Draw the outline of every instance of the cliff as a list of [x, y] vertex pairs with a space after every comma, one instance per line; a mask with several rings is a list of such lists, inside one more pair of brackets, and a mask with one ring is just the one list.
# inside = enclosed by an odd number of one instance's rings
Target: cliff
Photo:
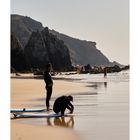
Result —
[[15, 36], [20, 44], [20, 45], [23, 50], [23, 52], [26, 45], [25, 54], [28, 60], [29, 58], [30, 63], [30, 67], [37, 68], [37, 67], [42, 68], [48, 61], [52, 62], [54, 67], [58, 69], [64, 69], [71, 66], [71, 62], [72, 64], [73, 65], [85, 65], [89, 64], [92, 66], [112, 66], [115, 64], [111, 62], [110, 62], [106, 56], [99, 50], [98, 51], [96, 42], [89, 41], [77, 39], [58, 32], [54, 30], [51, 30], [47, 28], [44, 29], [44, 28], [41, 23], [29, 17], [25, 16], [15, 15], [11, 15], [11, 31]]
[[27, 44], [24, 49], [24, 54], [25, 52], [26, 57], [29, 61], [29, 64], [30, 62], [32, 68], [39, 68], [44, 69], [45, 65], [49, 62], [51, 62], [54, 69], [57, 70], [67, 70], [71, 68], [72, 67], [70, 59], [69, 51], [67, 47], [65, 46], [63, 41], [60, 40], [53, 35], [49, 33], [47, 26], [44, 30], [35, 32], [33, 32]]
[[11, 32], [14, 33], [14, 34], [19, 41], [20, 41], [22, 49], [23, 48], [24, 48], [27, 43], [29, 38], [33, 31], [37, 31], [37, 30], [41, 31], [44, 28], [41, 23], [30, 18], [30, 17], [18, 15], [11, 15]]
[[74, 38], [68, 36], [55, 31], [56, 30], [49, 30], [50, 32], [51, 33], [55, 35], [60, 39], [64, 41], [64, 42], [67, 46], [70, 52], [70, 56], [71, 56], [72, 63], [76, 65], [76, 64], [83, 65], [89, 64], [93, 66], [107, 65], [111, 65], [111, 63], [108, 59], [101, 51], [96, 48], [96, 42], [94, 42], [83, 40], [78, 39]]
[[15, 36], [13, 35], [15, 34], [11, 34], [11, 70], [14, 71], [22, 71], [29, 70], [29, 67], [28, 62], [25, 57], [24, 52], [19, 42]]

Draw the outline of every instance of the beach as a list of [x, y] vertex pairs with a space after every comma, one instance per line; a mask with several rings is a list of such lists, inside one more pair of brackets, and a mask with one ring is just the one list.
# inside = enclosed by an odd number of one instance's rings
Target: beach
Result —
[[[28, 109], [33, 108], [45, 108], [45, 99], [46, 93], [45, 88], [45, 84], [43, 80], [33, 79], [18, 79], [14, 78], [16, 79], [11, 79], [11, 108], [23, 109], [24, 108]], [[14, 140], [26, 139], [27, 140], [38, 140], [39, 138], [43, 140], [47, 139], [52, 140], [60, 139], [63, 140], [69, 140], [73, 139], [74, 140], [78, 140], [79, 138], [74, 131], [60, 127], [61, 128], [46, 126], [47, 125], [41, 126], [36, 125], [38, 126], [31, 125], [27, 123], [22, 123], [23, 119], [18, 120], [14, 119], [16, 120], [11, 120], [11, 139]], [[88, 88], [84, 88], [84, 84], [76, 83], [74, 84], [71, 82], [59, 80], [54, 80], [54, 85], [52, 98], [68, 94], [66, 95], [82, 92], [80, 91], [86, 92]]]
[[[45, 118], [31, 118], [11, 119], [11, 139], [14, 140], [27, 139], [25, 140], [47, 139], [51, 140], [56, 139], [62, 139], [83, 140], [119, 140], [129, 140], [129, 77], [129, 73], [122, 73], [108, 74], [106, 79], [101, 75], [92, 75], [88, 74], [82, 75], [61, 75], [56, 77], [54, 81], [53, 93], [51, 101], [51, 108], [57, 96], [66, 95], [73, 95], [74, 99], [73, 103], [75, 108], [73, 116], [62, 119], [64, 120], [52, 118], [51, 119]], [[41, 109], [45, 108], [45, 85], [43, 79], [37, 79], [11, 78], [11, 108], [16, 108], [21, 109], [25, 108], [29, 109], [32, 108], [36, 109], [41, 108]]]

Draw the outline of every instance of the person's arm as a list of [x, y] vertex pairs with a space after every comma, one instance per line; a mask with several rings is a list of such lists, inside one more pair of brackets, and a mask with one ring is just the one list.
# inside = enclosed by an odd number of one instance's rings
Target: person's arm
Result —
[[70, 113], [73, 113], [74, 107], [69, 101], [67, 108], [70, 110]]
[[44, 76], [44, 80], [46, 84], [47, 87], [49, 87], [53, 85], [51, 77], [49, 74], [50, 73], [45, 73]]

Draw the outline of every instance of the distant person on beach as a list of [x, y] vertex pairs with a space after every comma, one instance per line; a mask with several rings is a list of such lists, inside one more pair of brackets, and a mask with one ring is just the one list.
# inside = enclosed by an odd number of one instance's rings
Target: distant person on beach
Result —
[[62, 97], [58, 97], [55, 101], [53, 107], [53, 111], [58, 114], [59, 113], [61, 113], [63, 116], [66, 109], [66, 107], [69, 111], [70, 109], [70, 113], [73, 113], [74, 107], [71, 102], [72, 100], [73, 102], [73, 97], [71, 96], [60, 96]]
[[52, 69], [52, 67], [51, 63], [49, 63], [46, 65], [46, 69], [44, 73], [44, 79], [46, 86], [45, 87], [47, 92], [46, 95], [46, 106], [48, 112], [50, 109], [50, 104], [49, 103], [52, 93], [53, 81], [51, 76], [50, 73]]
[[107, 88], [107, 82], [104, 82], [104, 87]]
[[108, 76], [107, 75], [107, 67], [105, 67], [104, 70], [104, 77]]

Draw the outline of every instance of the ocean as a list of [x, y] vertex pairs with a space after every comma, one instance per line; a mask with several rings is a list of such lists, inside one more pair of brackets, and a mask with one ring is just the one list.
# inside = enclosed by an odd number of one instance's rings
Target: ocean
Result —
[[75, 118], [75, 130], [79, 132], [82, 137], [83, 140], [128, 140], [129, 138], [129, 71], [123, 71], [119, 73], [116, 73], [108, 74], [106, 78], [104, 78], [102, 74], [96, 75], [98, 74], [92, 75], [88, 74], [88, 75], [79, 76], [79, 77], [83, 77], [85, 78], [81, 78], [81, 82], [83, 82], [90, 83], [93, 90], [93, 92], [86, 94], [86, 93], [82, 95], [75, 95], [75, 109], [78, 110], [76, 113], [77, 114]]

